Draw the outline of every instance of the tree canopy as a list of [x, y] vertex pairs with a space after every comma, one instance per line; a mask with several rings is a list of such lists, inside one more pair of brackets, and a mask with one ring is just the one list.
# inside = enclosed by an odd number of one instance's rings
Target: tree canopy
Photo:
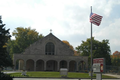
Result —
[[70, 47], [70, 49], [74, 51], [74, 50], [73, 46], [67, 41], [65, 40], [61, 41], [66, 44]]
[[120, 58], [120, 52], [116, 51], [113, 53], [114, 54], [110, 56], [113, 58]]
[[111, 61], [113, 66], [120, 66], [120, 52], [119, 51], [115, 51], [113, 54], [112, 56], [111, 54]]
[[[102, 40], [101, 42], [97, 40], [94, 39], [94, 36], [92, 39], [92, 57], [95, 58], [105, 58], [107, 66], [108, 65], [112, 64], [111, 63], [111, 59], [110, 56], [111, 52], [109, 44], [109, 40]], [[82, 44], [80, 46], [76, 47], [76, 50], [81, 53], [81, 56], [89, 56], [89, 64], [90, 62], [91, 54], [90, 49], [91, 51], [91, 40], [89, 37], [86, 41], [82, 41]]]
[[8, 52], [7, 51], [6, 46], [7, 48], [6, 44], [9, 38], [10, 38], [9, 29], [6, 30], [4, 26], [6, 25], [1, 23], [3, 22], [2, 21], [0, 17], [0, 67], [5, 67], [12, 66], [12, 59], [10, 57]]
[[7, 47], [8, 45], [8, 50], [11, 54], [11, 57], [13, 53], [20, 53], [24, 51], [29, 45], [30, 47], [30, 43], [31, 44], [38, 40], [42, 38], [44, 36], [42, 34], [38, 35], [40, 34], [34, 29], [29, 28], [31, 27], [25, 28], [21, 27], [18, 27], [13, 31], [12, 35], [15, 36], [15, 40], [9, 40], [8, 44]]
[[79, 52], [75, 51], [73, 47], [68, 41], [64, 40], [62, 42], [66, 44], [70, 47], [70, 49], [74, 51], [74, 56], [79, 56], [81, 54]]

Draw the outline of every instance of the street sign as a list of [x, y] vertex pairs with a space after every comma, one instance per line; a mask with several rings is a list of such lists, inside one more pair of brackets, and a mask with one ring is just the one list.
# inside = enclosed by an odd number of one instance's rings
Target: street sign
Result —
[[105, 62], [104, 58], [97, 58], [93, 59], [93, 72], [104, 72], [104, 66], [105, 68], [104, 64], [105, 66]]

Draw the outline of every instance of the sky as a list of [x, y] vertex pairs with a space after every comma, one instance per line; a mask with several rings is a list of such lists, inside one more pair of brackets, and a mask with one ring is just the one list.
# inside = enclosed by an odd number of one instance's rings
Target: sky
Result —
[[[74, 48], [78, 46], [83, 42], [81, 41], [86, 41], [86, 39], [91, 37], [91, 25], [89, 19], [89, 18], [91, 11], [91, 5], [92, 7], [92, 12], [100, 15], [103, 16], [100, 27], [93, 24], [93, 28], [92, 35], [95, 39], [101, 41], [104, 39], [108, 39], [110, 44], [111, 54], [116, 51], [120, 51], [120, 33], [119, 35], [120, 29], [120, 9], [119, 11], [120, 5], [120, 0], [75, 0], [4, 0], [0, 1], [0, 15], [2, 16], [2, 20], [5, 25], [6, 23], [6, 29], [9, 29], [10, 27], [10, 32], [12, 36], [12, 32], [18, 27], [25, 27], [23, 28], [31, 27], [31, 29], [36, 29], [36, 31], [45, 36], [49, 34], [50, 33], [50, 29], [52, 29], [52, 33], [61, 40], [67, 40]], [[13, 35], [11, 39], [15, 39]]]

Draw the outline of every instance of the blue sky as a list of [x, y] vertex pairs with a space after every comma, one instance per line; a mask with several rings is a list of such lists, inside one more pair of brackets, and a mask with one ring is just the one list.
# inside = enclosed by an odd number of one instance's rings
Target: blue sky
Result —
[[[6, 28], [10, 28], [10, 32], [12, 33], [15, 28], [20, 27], [31, 27], [32, 29], [36, 29], [36, 31], [45, 36], [50, 33], [50, 29], [52, 29], [52, 33], [61, 40], [67, 40], [74, 48], [81, 44], [82, 40], [84, 40], [84, 41], [88, 38], [90, 38], [90, 24], [89, 20], [90, 10], [90, 6], [92, 6], [92, 12], [100, 15], [104, 17], [103, 18], [100, 26], [93, 25], [93, 37], [98, 40], [100, 41], [104, 39], [108, 39], [110, 43], [111, 52], [120, 51], [120, 33], [119, 35], [120, 29], [120, 9], [119, 11], [120, 5], [120, 0], [75, 0], [2, 0], [0, 3], [0, 15], [2, 15], [3, 24], [4, 23], [6, 24]], [[12, 37], [13, 39], [15, 38], [13, 37]]]

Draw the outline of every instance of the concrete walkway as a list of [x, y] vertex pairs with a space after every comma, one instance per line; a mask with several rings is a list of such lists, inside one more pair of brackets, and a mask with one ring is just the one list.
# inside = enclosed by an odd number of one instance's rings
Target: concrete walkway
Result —
[[5, 72], [2, 72], [6, 74], [9, 73], [13, 73], [22, 72], [20, 71], [9, 71]]
[[120, 80], [120, 76], [120, 75], [114, 74], [104, 74], [102, 75], [112, 76], [118, 78], [119, 78], [119, 80]]

